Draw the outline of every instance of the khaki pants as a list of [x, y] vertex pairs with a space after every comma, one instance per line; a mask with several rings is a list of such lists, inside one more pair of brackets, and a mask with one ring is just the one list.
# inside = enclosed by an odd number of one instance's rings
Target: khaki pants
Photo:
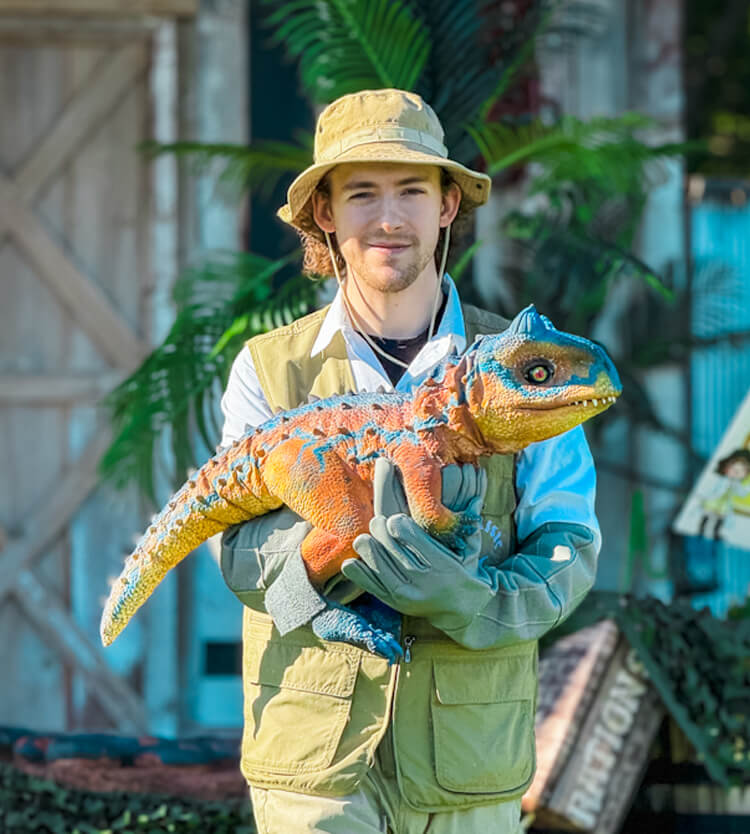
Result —
[[406, 804], [400, 793], [392, 769], [381, 761], [381, 748], [376, 755], [376, 761], [356, 792], [342, 797], [313, 796], [282, 790], [250, 787], [258, 834], [522, 834], [523, 830], [520, 824], [521, 799], [461, 810], [430, 813], [415, 811]]

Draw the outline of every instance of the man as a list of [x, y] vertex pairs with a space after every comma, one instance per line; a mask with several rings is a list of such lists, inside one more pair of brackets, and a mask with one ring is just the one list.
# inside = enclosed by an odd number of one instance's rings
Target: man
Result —
[[[570, 613], [592, 586], [600, 540], [593, 508], [595, 475], [581, 427], [514, 455], [496, 455], [485, 463], [486, 480], [469, 467], [444, 469], [443, 503], [453, 507], [484, 498], [483, 528], [462, 556], [445, 550], [404, 514], [396, 473], [387, 465], [375, 474], [376, 520], [354, 544], [361, 559], [348, 561], [322, 592], [356, 611], [363, 588], [403, 615], [397, 631], [402, 659], [394, 664], [362, 647], [319, 639], [323, 604], [304, 574], [298, 547], [310, 526], [285, 509], [233, 529], [225, 536], [222, 559], [225, 578], [245, 604], [243, 625], [245, 710], [242, 768], [249, 783], [260, 834], [304, 832], [423, 834], [517, 834], [521, 797], [533, 777], [537, 639]], [[316, 129], [315, 163], [294, 180], [279, 216], [302, 232], [307, 269], [336, 276], [340, 287], [331, 305], [286, 327], [250, 340], [234, 364], [224, 399], [225, 445], [279, 408], [293, 408], [312, 394], [320, 396], [385, 387], [405, 391], [418, 384], [444, 355], [462, 349], [477, 333], [501, 331], [508, 322], [460, 303], [454, 283], [443, 273], [452, 224], [460, 214], [487, 201], [490, 179], [449, 159], [438, 118], [418, 96], [397, 90], [359, 92], [335, 101], [321, 114]]]

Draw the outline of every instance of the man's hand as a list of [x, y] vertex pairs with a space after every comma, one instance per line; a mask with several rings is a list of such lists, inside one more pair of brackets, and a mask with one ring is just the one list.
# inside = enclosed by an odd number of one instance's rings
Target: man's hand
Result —
[[[479, 526], [467, 537], [463, 554], [457, 554], [432, 537], [408, 515], [405, 500], [393, 465], [383, 459], [378, 459], [375, 466], [374, 487], [375, 516], [370, 523], [370, 533], [358, 536], [353, 547], [361, 558], [344, 561], [342, 574], [403, 614], [427, 617], [437, 627], [447, 629], [458, 628], [470, 621], [479, 610], [485, 606], [494, 591], [480, 560], [481, 536]], [[479, 517], [487, 487], [486, 474], [471, 465], [453, 465], [443, 468], [442, 503], [454, 511]]]

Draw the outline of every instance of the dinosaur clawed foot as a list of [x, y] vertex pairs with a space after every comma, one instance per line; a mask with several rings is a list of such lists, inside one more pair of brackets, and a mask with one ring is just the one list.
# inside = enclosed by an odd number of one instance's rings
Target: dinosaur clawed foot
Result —
[[358, 614], [362, 616], [372, 626], [392, 635], [398, 640], [401, 630], [401, 614], [370, 593], [364, 593], [351, 603], [350, 607]]
[[386, 613], [386, 607], [381, 603], [375, 605], [368, 600], [357, 606], [357, 610], [340, 605], [329, 600], [326, 608], [314, 617], [311, 622], [313, 631], [319, 638], [330, 641], [346, 642], [382, 656], [394, 664], [403, 654], [403, 650], [398, 641], [400, 618], [392, 609], [387, 609], [393, 616]]
[[459, 555], [463, 555], [466, 551], [468, 540], [480, 529], [482, 520], [480, 513], [483, 501], [481, 497], [477, 497], [470, 500], [463, 510], [453, 512], [455, 520], [451, 528], [436, 535], [441, 543]]

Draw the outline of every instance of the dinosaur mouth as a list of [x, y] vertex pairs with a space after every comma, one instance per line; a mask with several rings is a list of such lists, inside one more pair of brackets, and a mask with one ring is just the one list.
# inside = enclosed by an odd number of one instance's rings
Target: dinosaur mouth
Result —
[[610, 405], [616, 401], [617, 396], [612, 395], [602, 397], [583, 399], [570, 402], [541, 404], [533, 406], [527, 405], [522, 407], [522, 410], [529, 411], [535, 411], [554, 410], [562, 408], [575, 407], [589, 408], [588, 407], [596, 408]]
[[569, 406], [573, 406], [590, 407], [588, 406], [598, 407], [601, 405], [608, 405], [614, 403], [618, 397], [610, 394], [610, 396], [586, 399], [576, 401], [566, 404]]

